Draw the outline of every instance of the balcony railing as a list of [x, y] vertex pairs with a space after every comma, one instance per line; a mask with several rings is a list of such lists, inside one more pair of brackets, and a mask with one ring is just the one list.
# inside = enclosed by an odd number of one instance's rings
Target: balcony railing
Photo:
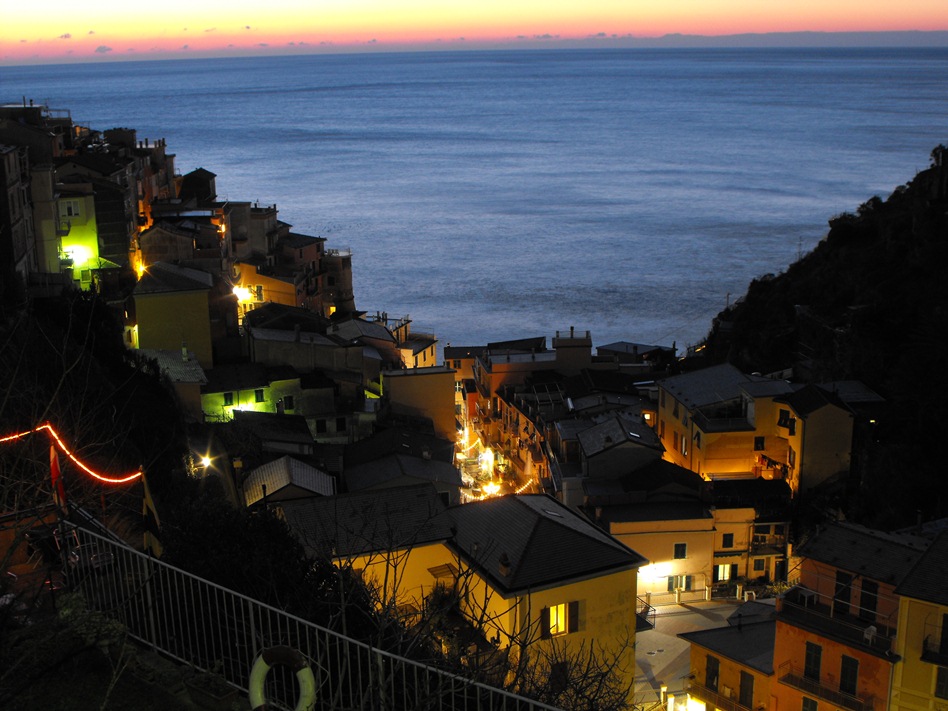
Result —
[[847, 614], [834, 613], [832, 605], [815, 592], [801, 587], [790, 590], [785, 596], [778, 601], [778, 619], [840, 641], [854, 647], [896, 660], [892, 655], [896, 629], [887, 626], [880, 621], [863, 619]]
[[859, 697], [845, 692], [836, 687], [807, 677], [802, 670], [787, 662], [781, 665], [778, 671], [778, 678], [779, 682], [817, 698], [825, 700], [838, 707], [852, 711], [873, 711], [873, 697]]
[[710, 707], [714, 707], [723, 711], [749, 711], [750, 707], [742, 705], [736, 700], [721, 694], [714, 690], [708, 688], [702, 684], [692, 680], [688, 683], [687, 688], [689, 695], [704, 702]]
[[930, 632], [928, 626], [926, 626], [926, 637], [924, 638], [921, 660], [942, 666], [948, 666], [948, 644], [946, 644], [940, 630]]

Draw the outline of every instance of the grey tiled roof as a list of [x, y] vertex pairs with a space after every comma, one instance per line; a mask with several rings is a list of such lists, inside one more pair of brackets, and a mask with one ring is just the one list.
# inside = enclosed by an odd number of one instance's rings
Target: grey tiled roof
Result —
[[[643, 557], [596, 527], [586, 519], [547, 495], [510, 495], [453, 507], [450, 511], [458, 531], [451, 543], [457, 552], [471, 561], [480, 574], [489, 580], [494, 588], [505, 594], [560, 585], [573, 579], [605, 574], [639, 566], [647, 562]], [[508, 563], [505, 570], [502, 560]]]
[[209, 273], [198, 270], [162, 262], [157, 262], [148, 266], [133, 292], [135, 296], [151, 294], [207, 290], [213, 288], [213, 278]]
[[945, 583], [948, 569], [948, 531], [944, 531], [934, 540], [912, 569], [903, 578], [901, 584], [897, 586], [895, 592], [900, 595], [927, 601], [942, 605], [948, 605], [948, 587]]
[[140, 349], [138, 353], [147, 358], [154, 359], [157, 363], [162, 374], [172, 382], [179, 383], [194, 383], [205, 384], [208, 380], [193, 351], [187, 351], [188, 357], [184, 358], [182, 350], [148, 349]]
[[773, 674], [773, 662], [776, 627], [775, 619], [762, 622], [758, 622], [678, 634], [679, 637], [724, 657], [767, 674]]
[[332, 555], [356, 555], [389, 550], [400, 550], [429, 543], [447, 540], [452, 534], [452, 521], [434, 487], [429, 484], [361, 492], [282, 503], [284, 517], [310, 554]]
[[799, 556], [828, 564], [849, 572], [861, 575], [880, 582], [898, 585], [918, 561], [928, 542], [911, 536], [883, 533], [852, 524], [834, 523], [821, 529], [796, 551]]
[[746, 375], [730, 364], [724, 364], [666, 378], [660, 381], [660, 386], [690, 409], [698, 408], [715, 403], [728, 401], [740, 397], [740, 387], [747, 383], [765, 380], [763, 377]]
[[256, 468], [248, 475], [242, 486], [245, 502], [249, 506], [263, 498], [263, 486], [266, 485], [268, 497], [292, 485], [322, 496], [332, 496], [335, 492], [334, 481], [331, 476], [312, 466], [287, 455]]
[[407, 478], [439, 482], [459, 487], [463, 485], [458, 470], [451, 464], [433, 459], [425, 459], [420, 457], [400, 455], [389, 455], [378, 459], [346, 469], [345, 476], [346, 486], [352, 491], [372, 488], [407, 477]]

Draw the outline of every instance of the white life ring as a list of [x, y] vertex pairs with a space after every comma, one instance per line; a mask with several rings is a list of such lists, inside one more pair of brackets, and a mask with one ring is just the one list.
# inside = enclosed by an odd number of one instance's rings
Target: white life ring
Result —
[[266, 711], [270, 708], [265, 698], [264, 687], [266, 677], [270, 669], [277, 664], [284, 665], [295, 671], [300, 689], [299, 699], [294, 711], [311, 711], [315, 703], [316, 697], [315, 678], [305, 656], [300, 652], [288, 646], [276, 646], [265, 649], [256, 657], [252, 667], [248, 686], [250, 706], [253, 711]]

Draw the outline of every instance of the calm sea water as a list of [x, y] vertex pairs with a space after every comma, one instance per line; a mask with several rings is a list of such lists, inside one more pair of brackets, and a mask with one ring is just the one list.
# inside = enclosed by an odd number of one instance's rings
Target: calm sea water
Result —
[[221, 198], [275, 203], [296, 231], [327, 237], [331, 248], [352, 248], [357, 308], [413, 317], [414, 327], [460, 346], [523, 336], [547, 336], [571, 326], [591, 331], [596, 345], [622, 340], [687, 346], [705, 336], [712, 317], [759, 275], [779, 272], [826, 235], [828, 219], [877, 195], [884, 197], [928, 165], [933, 146], [948, 141], [948, 50], [712, 50], [513, 51], [324, 56], [118, 63], [0, 68], [0, 100], [19, 102], [25, 97], [70, 110], [75, 121], [101, 130], [119, 125], [137, 128], [141, 139], [166, 138], [182, 173], [201, 166], [215, 172]]

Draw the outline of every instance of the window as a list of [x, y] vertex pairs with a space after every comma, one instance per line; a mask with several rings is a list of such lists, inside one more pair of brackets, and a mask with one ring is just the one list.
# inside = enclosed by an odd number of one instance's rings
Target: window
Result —
[[717, 693], [719, 680], [719, 671], [720, 663], [718, 658], [709, 654], [706, 658], [705, 683], [705, 687]]
[[713, 577], [713, 582], [726, 582], [737, 575], [737, 564], [722, 564], [720, 565], [714, 566]]
[[740, 674], [739, 704], [747, 708], [754, 708], [753, 702], [754, 680], [753, 675], [742, 670]]
[[679, 405], [677, 400], [674, 401], [672, 414], [674, 418], [678, 418], [679, 416]]
[[754, 451], [765, 451], [765, 437], [760, 436], [754, 438]]
[[568, 603], [562, 603], [541, 609], [541, 638], [549, 638], [579, 631], [579, 601], [573, 601]]
[[460, 370], [461, 366], [461, 361], [459, 360], [453, 360], [453, 368], [456, 370]]
[[256, 404], [257, 403], [264, 403], [265, 399], [264, 389], [255, 389], [254, 394]]
[[566, 661], [559, 661], [550, 664], [549, 683], [549, 689], [552, 694], [559, 694], [565, 692], [569, 684], [569, 663]]
[[679, 448], [679, 434], [676, 430], [673, 433], [673, 449], [678, 450]]
[[804, 668], [804, 678], [818, 682], [820, 678], [822, 647], [811, 642], [806, 642], [806, 646]]
[[346, 417], [336, 417], [336, 432], [346, 432]]
[[234, 405], [234, 396], [233, 392], [224, 392], [223, 397], [224, 407], [230, 407]]
[[846, 572], [837, 570], [835, 578], [835, 587], [833, 603], [833, 615], [848, 615], [850, 607], [850, 599], [853, 580], [853, 576]]
[[765, 569], [765, 559], [759, 558], [761, 559], [755, 559], [753, 564], [753, 568], [755, 572], [763, 572]]
[[802, 701], [802, 711], [818, 711], [818, 704], [816, 700], [804, 697]]
[[694, 438], [696, 448], [699, 449], [701, 448], [701, 433], [700, 431], [695, 433]]
[[679, 589], [685, 591], [690, 591], [692, 588], [693, 576], [689, 575], [679, 575], [675, 576], [668, 576], [667, 581], [667, 589], [669, 593]]
[[857, 689], [858, 671], [859, 663], [857, 659], [842, 654], [841, 660], [840, 681], [839, 687], [841, 691], [855, 697]]
[[680, 442], [680, 451], [683, 456], [687, 456], [688, 452], [688, 439], [686, 435], [682, 435]]
[[733, 548], [734, 544], [734, 533], [725, 533], [723, 536], [722, 548]]
[[284, 409], [287, 410], [293, 410], [295, 405], [294, 400], [294, 396], [288, 395], [283, 397]]
[[876, 617], [876, 609], [878, 597], [878, 583], [864, 578], [861, 583], [861, 588], [859, 606], [860, 606], [859, 617], [865, 620], [874, 621]]
[[327, 421], [324, 419], [316, 419], [316, 430], [317, 434], [323, 434], [327, 432]]
[[251, 286], [251, 290], [254, 294], [256, 302], [261, 302], [264, 300], [263, 287], [262, 285]]
[[948, 699], [948, 668], [944, 667], [937, 667], [936, 675], [935, 696], [942, 699]]
[[661, 439], [665, 439], [665, 421], [660, 419], [659, 424], [659, 436]]
[[685, 559], [687, 556], [687, 543], [674, 543], [674, 559]]
[[788, 449], [788, 464], [790, 468], [794, 468], [795, 466], [796, 455], [795, 451], [792, 447]]
[[69, 200], [60, 200], [60, 217], [80, 217], [80, 200]]

